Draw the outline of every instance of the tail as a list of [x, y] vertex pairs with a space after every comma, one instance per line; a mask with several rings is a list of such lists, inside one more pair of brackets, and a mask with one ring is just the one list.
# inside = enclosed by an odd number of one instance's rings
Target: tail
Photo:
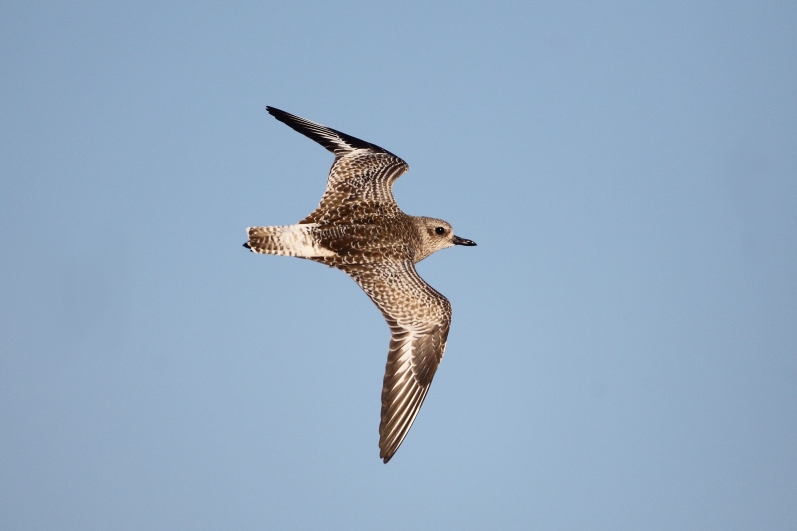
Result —
[[316, 258], [335, 255], [334, 251], [321, 246], [313, 233], [318, 224], [296, 224], [298, 225], [280, 226], [250, 227], [246, 229], [250, 240], [243, 245], [256, 253], [309, 258]]

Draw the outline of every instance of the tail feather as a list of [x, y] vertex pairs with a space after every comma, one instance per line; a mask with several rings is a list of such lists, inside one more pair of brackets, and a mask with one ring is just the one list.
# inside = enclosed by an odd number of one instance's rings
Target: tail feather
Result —
[[335, 255], [334, 251], [321, 246], [313, 232], [318, 224], [299, 224], [286, 226], [272, 226], [250, 227], [246, 229], [250, 240], [243, 245], [256, 253], [309, 258], [316, 258]]

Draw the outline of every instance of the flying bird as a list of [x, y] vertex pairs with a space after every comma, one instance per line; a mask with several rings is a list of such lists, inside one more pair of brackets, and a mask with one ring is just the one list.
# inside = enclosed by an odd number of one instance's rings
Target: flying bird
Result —
[[405, 161], [379, 146], [272, 107], [267, 107], [268, 112], [278, 120], [320, 144], [335, 155], [328, 177], [326, 189], [317, 208], [296, 225], [247, 227], [248, 242], [243, 245], [255, 253], [300, 257], [340, 269], [353, 278], [381, 311], [391, 331], [391, 336], [381, 398], [380, 457], [386, 464], [401, 445], [420, 409], [444, 353], [452, 315], [450, 302], [421, 278], [416, 271], [415, 264], [439, 250], [457, 245], [476, 246], [473, 241], [456, 236], [450, 224], [440, 219], [408, 215], [401, 211], [392, 194], [392, 184], [410, 168]]

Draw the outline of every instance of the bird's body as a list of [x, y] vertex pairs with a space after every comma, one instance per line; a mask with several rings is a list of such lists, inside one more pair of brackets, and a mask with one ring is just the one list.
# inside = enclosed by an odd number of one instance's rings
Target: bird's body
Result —
[[405, 437], [426, 395], [444, 351], [451, 320], [451, 306], [448, 300], [420, 278], [413, 265], [438, 250], [455, 245], [476, 245], [470, 241], [455, 236], [450, 225], [439, 219], [407, 215], [400, 210], [393, 197], [391, 189], [393, 182], [409, 168], [404, 161], [382, 148], [302, 118], [268, 106], [268, 111], [279, 120], [321, 144], [336, 155], [328, 179], [327, 188], [317, 209], [296, 225], [247, 228], [249, 239], [245, 246], [258, 253], [301, 257], [343, 270], [356, 281], [382, 312], [392, 333], [382, 393], [382, 417], [380, 425], [380, 457], [386, 462], [391, 458]]

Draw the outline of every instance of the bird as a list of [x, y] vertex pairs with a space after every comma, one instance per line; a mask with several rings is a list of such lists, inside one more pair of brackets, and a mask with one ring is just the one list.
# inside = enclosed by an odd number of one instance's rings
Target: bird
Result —
[[410, 168], [405, 161], [381, 147], [268, 105], [267, 110], [273, 117], [323, 146], [336, 156], [328, 174], [326, 189], [317, 208], [297, 224], [278, 226], [255, 226], [247, 228], [248, 241], [243, 245], [254, 253], [299, 257], [342, 270], [357, 283], [383, 314], [391, 334], [381, 397], [381, 416], [379, 430], [380, 458], [388, 464], [406, 437], [424, 401], [445, 350], [452, 314], [451, 303], [420, 277], [414, 265], [439, 250], [454, 246], [476, 246], [475, 242], [455, 235], [450, 223], [436, 218], [406, 215], [398, 206], [392, 193], [392, 184]]

